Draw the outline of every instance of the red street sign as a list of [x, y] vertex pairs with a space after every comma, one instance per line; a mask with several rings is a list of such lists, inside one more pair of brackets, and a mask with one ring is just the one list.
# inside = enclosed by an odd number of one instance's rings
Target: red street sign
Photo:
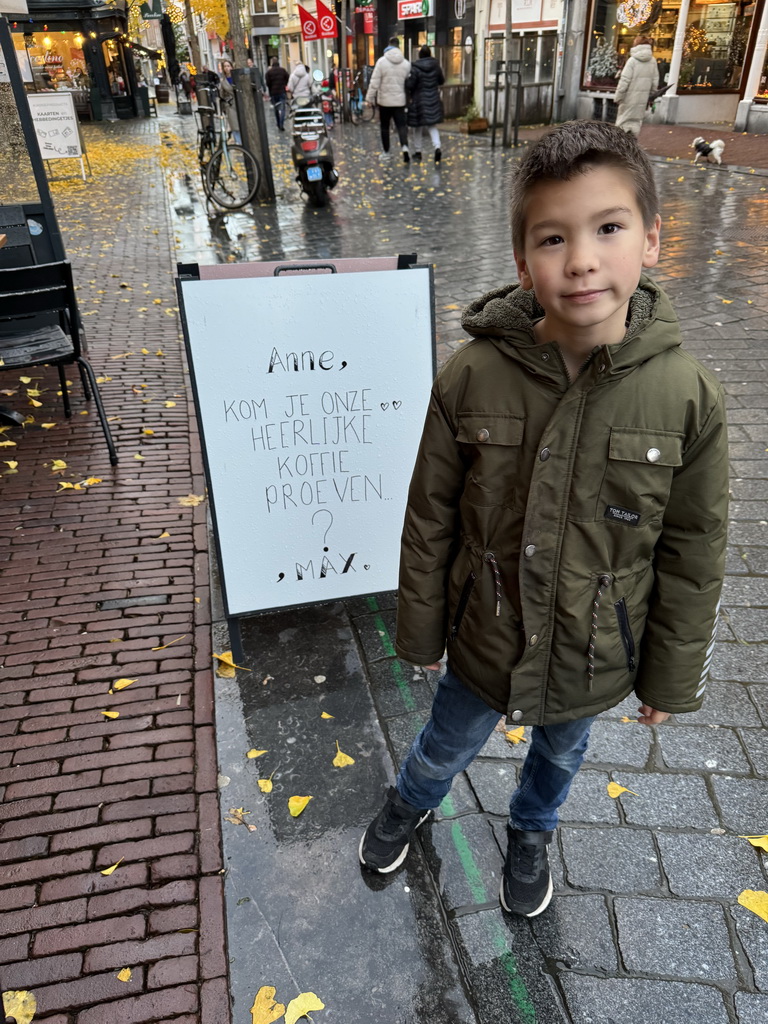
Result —
[[321, 0], [316, 0], [317, 12], [317, 19], [320, 31], [320, 38], [334, 38], [338, 36], [336, 18], [334, 12], [327, 7]]
[[319, 32], [318, 23], [316, 19], [300, 5], [297, 4], [301, 23], [302, 37], [304, 41], [312, 41], [321, 37]]

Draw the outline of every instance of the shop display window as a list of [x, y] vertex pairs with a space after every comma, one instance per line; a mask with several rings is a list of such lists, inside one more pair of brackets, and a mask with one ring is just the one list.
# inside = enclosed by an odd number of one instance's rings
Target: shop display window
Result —
[[764, 103], [768, 102], [768, 52], [766, 52], [759, 83], [757, 94], [755, 98], [758, 102]]
[[[60, 31], [38, 31], [22, 35], [14, 34], [15, 47], [26, 52], [31, 75], [25, 77], [29, 88], [38, 91], [87, 89], [91, 86], [83, 49], [84, 37], [79, 31]], [[23, 68], [25, 62], [19, 61]]]
[[[654, 42], [654, 55], [658, 63], [660, 84], [667, 83], [680, 10], [680, 0], [623, 0], [617, 3], [606, 0], [593, 0], [591, 30], [583, 77], [583, 86], [587, 88], [614, 88], [637, 34], [650, 36]], [[692, 0], [686, 23], [683, 57], [677, 91], [739, 90], [754, 7], [750, 0], [733, 3], [718, 3], [711, 0]]]
[[688, 14], [678, 89], [702, 91], [709, 89], [737, 90], [740, 86], [752, 18], [753, 5], [745, 3], [717, 3], [699, 2], [691, 4]]

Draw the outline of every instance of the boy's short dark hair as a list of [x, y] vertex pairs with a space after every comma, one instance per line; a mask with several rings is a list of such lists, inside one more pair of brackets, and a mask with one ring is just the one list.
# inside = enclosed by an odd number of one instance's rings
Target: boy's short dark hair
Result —
[[400, 40], [398, 36], [394, 36], [389, 38], [388, 46], [393, 46], [399, 48], [400, 46]]
[[636, 197], [646, 229], [651, 227], [659, 207], [658, 197], [651, 165], [645, 153], [633, 136], [612, 124], [595, 121], [569, 121], [555, 127], [526, 152], [519, 166], [513, 169], [510, 182], [510, 211], [514, 252], [523, 253], [524, 245], [526, 203], [531, 189], [542, 182], [569, 181], [576, 175], [596, 166], [612, 166], [626, 171], [632, 178]]
[[431, 56], [431, 50], [429, 46], [424, 45], [419, 48], [419, 58], [423, 59]]

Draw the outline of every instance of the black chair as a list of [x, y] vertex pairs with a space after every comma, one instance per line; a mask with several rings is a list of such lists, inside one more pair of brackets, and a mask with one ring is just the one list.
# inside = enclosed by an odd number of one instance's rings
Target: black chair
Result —
[[83, 354], [83, 333], [75, 295], [71, 264], [67, 261], [0, 270], [0, 372], [38, 365], [49, 364], [58, 366], [65, 416], [69, 418], [72, 414], [66, 383], [65, 366], [78, 365], [86, 400], [93, 396], [109, 451], [110, 463], [116, 466], [118, 459], [93, 369]]

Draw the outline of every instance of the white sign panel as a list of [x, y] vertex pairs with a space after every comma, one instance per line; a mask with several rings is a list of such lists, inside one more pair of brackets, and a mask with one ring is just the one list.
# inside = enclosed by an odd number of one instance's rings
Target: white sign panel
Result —
[[66, 92], [29, 94], [27, 97], [42, 157], [47, 160], [66, 158], [81, 158], [83, 154], [80, 141], [78, 122], [72, 95]]
[[231, 615], [396, 589], [400, 538], [407, 492], [433, 378], [432, 286], [429, 267], [406, 270], [217, 280], [181, 280], [180, 286], [191, 366], [211, 488], [227, 611]]
[[[28, 55], [26, 50], [15, 49], [16, 57], [21, 73], [23, 82], [32, 83], [33, 77]], [[10, 77], [6, 66], [4, 53], [0, 49], [0, 82], [6, 83], [10, 83]]]

